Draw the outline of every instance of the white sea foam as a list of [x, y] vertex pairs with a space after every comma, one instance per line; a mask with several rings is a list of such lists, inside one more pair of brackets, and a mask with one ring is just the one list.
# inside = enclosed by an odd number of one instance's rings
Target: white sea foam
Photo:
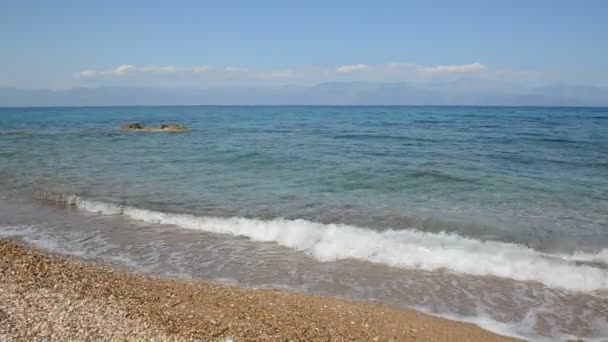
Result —
[[595, 253], [589, 253], [577, 252], [572, 255], [565, 255], [564, 258], [567, 258], [573, 261], [588, 262], [602, 263], [608, 265], [608, 249], [603, 249], [599, 252]]
[[72, 195], [67, 197], [66, 201], [69, 205], [78, 207], [79, 208], [91, 212], [100, 213], [106, 215], [117, 215], [123, 213], [123, 207], [119, 205], [108, 203], [96, 201], [82, 199], [80, 196]]
[[382, 232], [350, 225], [317, 223], [304, 220], [288, 220], [282, 219], [264, 220], [241, 218], [221, 218], [167, 213], [86, 200], [79, 197], [73, 197], [70, 204], [87, 211], [110, 215], [123, 215], [131, 219], [148, 223], [174, 225], [183, 228], [215, 233], [245, 236], [255, 241], [271, 241], [306, 253], [321, 261], [332, 261], [350, 258], [405, 268], [413, 268], [431, 271], [443, 269], [453, 272], [480, 276], [489, 275], [523, 281], [537, 281], [549, 287], [578, 291], [592, 291], [608, 288], [608, 270], [584, 264], [577, 264], [575, 261], [605, 262], [608, 251], [604, 250], [597, 254], [579, 253], [571, 255], [547, 254], [521, 245], [492, 241], [483, 241], [464, 237], [451, 233], [429, 233], [412, 230], [388, 230]]

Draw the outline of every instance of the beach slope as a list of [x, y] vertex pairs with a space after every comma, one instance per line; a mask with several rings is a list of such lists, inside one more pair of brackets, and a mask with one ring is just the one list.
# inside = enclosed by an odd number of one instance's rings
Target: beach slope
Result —
[[289, 293], [275, 290], [256, 290], [196, 281], [169, 279], [129, 273], [88, 262], [39, 251], [11, 241], [0, 240], [0, 340], [129, 340], [280, 341], [287, 340], [310, 341], [509, 341], [513, 340], [483, 330], [475, 325], [436, 318], [411, 310], [399, 310], [371, 303], [355, 302], [311, 295]]

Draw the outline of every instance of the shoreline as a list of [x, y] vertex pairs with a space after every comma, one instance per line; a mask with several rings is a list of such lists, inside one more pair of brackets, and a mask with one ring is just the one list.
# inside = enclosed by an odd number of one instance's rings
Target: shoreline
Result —
[[38, 249], [22, 243], [0, 238], [0, 340], [27, 340], [45, 338], [52, 340], [96, 339], [137, 340], [274, 341], [278, 340], [333, 341], [348, 340], [385, 341], [514, 341], [518, 339], [497, 335], [470, 323], [459, 322], [432, 316], [408, 309], [397, 309], [378, 304], [287, 292], [271, 289], [251, 289], [202, 281], [167, 278], [128, 272], [91, 262]]

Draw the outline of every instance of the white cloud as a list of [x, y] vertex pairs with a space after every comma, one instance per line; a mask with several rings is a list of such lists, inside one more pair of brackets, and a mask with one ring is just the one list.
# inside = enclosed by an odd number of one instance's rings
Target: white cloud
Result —
[[92, 69], [84, 70], [77, 74], [77, 77], [91, 78], [96, 77], [110, 75], [114, 75], [119, 76], [134, 73], [147, 73], [156, 72], [173, 73], [179, 71], [179, 68], [170, 65], [168, 66], [157, 67], [155, 66], [137, 67], [132, 65], [124, 64], [116, 67], [112, 69], [106, 70], [102, 70]]
[[352, 65], [344, 65], [337, 68], [336, 71], [338, 73], [351, 73], [355, 71], [363, 70], [369, 67], [365, 64], [354, 64]]
[[131, 71], [135, 70], [135, 67], [131, 65], [128, 65], [124, 64], [126, 65], [121, 65], [115, 68], [108, 72], [106, 73], [118, 75], [123, 75]]
[[102, 70], [90, 69], [82, 71], [76, 76], [81, 77], [90, 78], [105, 75], [123, 75], [135, 70], [134, 66], [124, 64], [126, 65], [120, 65], [113, 69], [109, 70]]
[[486, 66], [479, 63], [471, 63], [473, 64], [451, 65], [441, 65], [430, 67], [424, 67], [424, 71], [428, 73], [457, 73], [478, 72], [487, 69]]
[[[101, 80], [100, 83], [125, 85], [136, 84], [179, 85], [177, 84], [190, 85], [244, 84], [249, 85], [272, 84], [277, 85], [288, 80], [290, 84], [300, 85], [307, 84], [316, 84], [328, 81], [334, 80], [337, 75], [347, 76], [349, 80], [367, 82], [408, 82], [414, 84], [422, 84], [443, 79], [461, 79], [473, 76], [491, 79], [497, 79], [496, 74], [498, 70], [490, 69], [479, 63], [456, 65], [426, 65], [394, 62], [385, 64], [355, 64], [336, 66], [322, 65], [295, 66], [283, 69], [259, 69], [231, 66], [220, 66], [216, 67], [204, 65], [182, 66], [171, 65], [159, 66], [138, 66], [126, 64], [106, 69], [87, 69], [77, 73], [75, 77], [84, 80]], [[180, 77], [172, 77], [168, 75], [177, 75]]]

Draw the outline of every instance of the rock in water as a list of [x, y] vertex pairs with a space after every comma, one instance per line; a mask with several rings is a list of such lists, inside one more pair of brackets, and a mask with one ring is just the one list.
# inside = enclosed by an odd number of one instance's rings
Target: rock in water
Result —
[[139, 130], [143, 129], [143, 126], [139, 123], [129, 123], [125, 124], [122, 124], [120, 128], [124, 130]]
[[187, 130], [187, 127], [177, 124], [162, 124], [159, 126], [160, 130], [173, 131], [182, 131]]
[[130, 123], [126, 124], [120, 125], [120, 129], [125, 130], [135, 131], [152, 132], [158, 132], [162, 131], [173, 132], [179, 132], [188, 130], [189, 129], [185, 126], [177, 124], [162, 124], [158, 126], [146, 127], [138, 123]]

